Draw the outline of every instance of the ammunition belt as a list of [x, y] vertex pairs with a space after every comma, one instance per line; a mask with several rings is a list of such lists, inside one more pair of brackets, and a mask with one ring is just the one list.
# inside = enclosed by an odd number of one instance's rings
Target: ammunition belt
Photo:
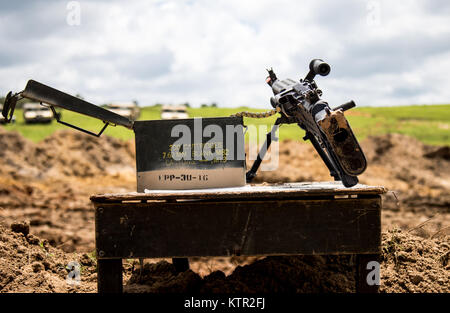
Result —
[[259, 118], [266, 118], [272, 116], [281, 111], [280, 107], [276, 107], [275, 109], [269, 111], [263, 112], [246, 112], [248, 111], [239, 112], [235, 114], [231, 115], [231, 117], [240, 117]]

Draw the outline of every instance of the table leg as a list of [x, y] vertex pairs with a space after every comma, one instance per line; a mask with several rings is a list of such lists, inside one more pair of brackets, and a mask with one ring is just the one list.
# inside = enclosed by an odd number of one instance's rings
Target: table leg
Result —
[[188, 258], [172, 258], [172, 262], [175, 267], [176, 271], [180, 273], [181, 272], [187, 271], [189, 268], [189, 262]]
[[97, 275], [98, 289], [98, 293], [122, 293], [123, 289], [122, 274], [122, 259], [97, 259]]
[[356, 293], [379, 293], [380, 275], [380, 254], [357, 254], [356, 257]]

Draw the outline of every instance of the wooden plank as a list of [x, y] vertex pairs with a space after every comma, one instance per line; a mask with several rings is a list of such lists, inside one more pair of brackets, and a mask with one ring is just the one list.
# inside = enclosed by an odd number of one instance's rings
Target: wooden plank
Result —
[[122, 279], [122, 259], [97, 259], [97, 273], [98, 293], [122, 293], [123, 284]]
[[380, 218], [381, 206], [381, 196], [375, 196], [371, 198], [357, 199], [314, 200], [283, 200], [214, 202], [188, 201], [171, 203], [159, 202], [137, 203], [95, 203], [96, 210], [96, 245], [99, 258], [144, 258], [163, 257], [172, 258], [204, 256], [255, 255], [324, 254], [357, 254], [378, 253], [380, 245], [381, 222]]
[[336, 195], [375, 195], [387, 192], [387, 188], [380, 186], [369, 186], [358, 184], [350, 188], [346, 188], [339, 182], [306, 182], [302, 183], [292, 183], [263, 185], [247, 185], [243, 187], [188, 190], [153, 190], [146, 193], [138, 193], [134, 192], [119, 194], [107, 194], [90, 196], [93, 202], [116, 202], [137, 200], [146, 201], [173, 199], [203, 199], [214, 200], [237, 199], [255, 199], [259, 198], [276, 199], [303, 197], [312, 197], [323, 196], [332, 197]]

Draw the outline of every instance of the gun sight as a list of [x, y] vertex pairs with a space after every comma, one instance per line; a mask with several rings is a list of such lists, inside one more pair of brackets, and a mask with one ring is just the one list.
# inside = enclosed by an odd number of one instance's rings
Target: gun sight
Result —
[[310, 62], [309, 66], [310, 70], [306, 77], [305, 76], [305, 80], [309, 81], [313, 81], [315, 76], [317, 75], [326, 76], [330, 73], [331, 69], [330, 65], [322, 60], [320, 59], [314, 59]]

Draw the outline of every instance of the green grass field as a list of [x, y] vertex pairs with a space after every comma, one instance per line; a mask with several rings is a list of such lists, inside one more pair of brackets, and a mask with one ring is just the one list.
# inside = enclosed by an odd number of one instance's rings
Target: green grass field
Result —
[[[353, 109], [347, 112], [346, 115], [357, 137], [361, 140], [370, 135], [377, 135], [389, 133], [399, 133], [412, 136], [427, 144], [438, 145], [450, 145], [450, 105], [418, 105], [416, 106], [388, 107], [366, 107]], [[18, 131], [24, 136], [36, 142], [41, 140], [50, 135], [58, 129], [66, 129], [68, 128], [53, 121], [50, 125], [28, 125], [24, 123], [21, 110], [16, 110], [15, 115], [17, 119], [15, 124], [1, 126], [9, 130]], [[228, 116], [239, 111], [261, 112], [262, 110], [243, 108], [208, 108], [189, 108], [188, 111], [191, 117], [213, 117]], [[62, 111], [64, 121], [97, 132], [104, 124], [96, 119], [86, 117], [69, 111]], [[279, 135], [281, 139], [300, 139], [305, 134], [297, 125], [285, 125], [280, 128]], [[131, 130], [119, 126], [117, 127], [108, 127], [104, 134], [123, 139], [131, 139], [135, 136]], [[160, 119], [160, 106], [143, 107], [140, 120], [149, 120]], [[244, 118], [245, 125], [267, 125], [268, 131], [275, 120], [275, 116], [264, 119], [256, 119]]]

